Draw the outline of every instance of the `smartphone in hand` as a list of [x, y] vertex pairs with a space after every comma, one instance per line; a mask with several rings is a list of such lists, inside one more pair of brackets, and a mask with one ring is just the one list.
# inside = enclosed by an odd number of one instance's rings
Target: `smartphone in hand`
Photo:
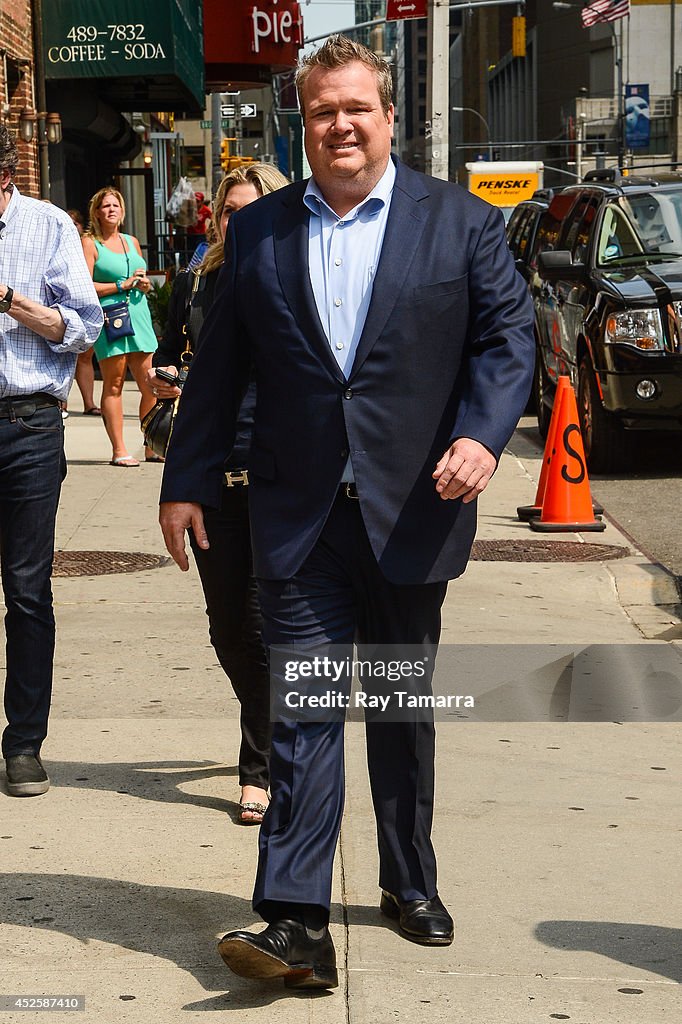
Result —
[[171, 385], [180, 386], [177, 374], [174, 374], [161, 368], [155, 368], [155, 375], [161, 380]]

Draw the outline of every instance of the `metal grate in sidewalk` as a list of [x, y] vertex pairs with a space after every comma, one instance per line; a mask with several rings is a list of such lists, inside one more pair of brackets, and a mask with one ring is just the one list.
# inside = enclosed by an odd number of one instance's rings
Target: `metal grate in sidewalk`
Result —
[[159, 568], [171, 562], [168, 557], [145, 553], [135, 552], [95, 551], [56, 551], [53, 566], [53, 577], [71, 577], [126, 573]]
[[532, 539], [526, 540], [502, 540], [490, 541], [480, 540], [474, 542], [471, 560], [476, 561], [539, 562], [566, 562], [607, 561], [624, 557], [630, 553], [627, 548], [615, 545]]
[[[474, 541], [471, 560], [495, 562], [568, 562], [607, 561], [624, 557], [629, 553], [627, 548], [615, 545], [529, 539], [519, 540]], [[170, 563], [170, 559], [166, 556], [135, 552], [93, 551], [56, 551], [54, 560], [53, 577], [72, 577], [117, 574], [157, 569]]]

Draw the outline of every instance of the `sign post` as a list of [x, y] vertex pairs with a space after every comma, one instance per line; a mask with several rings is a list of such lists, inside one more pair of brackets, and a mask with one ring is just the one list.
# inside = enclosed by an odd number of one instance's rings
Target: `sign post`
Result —
[[403, 20], [418, 18], [423, 18], [427, 16], [427, 0], [387, 0], [386, 13], [386, 22], [392, 21]]

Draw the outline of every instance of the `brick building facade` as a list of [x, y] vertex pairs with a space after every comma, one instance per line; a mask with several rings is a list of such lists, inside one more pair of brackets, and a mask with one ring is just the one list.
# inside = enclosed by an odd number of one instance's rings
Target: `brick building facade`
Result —
[[[18, 135], [18, 122], [21, 111], [25, 108], [35, 108], [34, 93], [34, 62], [31, 0], [3, 0], [0, 4], [0, 121]], [[28, 145], [18, 139], [20, 159], [16, 182], [21, 191], [30, 196], [39, 197], [40, 193], [37, 145], [35, 140]]]

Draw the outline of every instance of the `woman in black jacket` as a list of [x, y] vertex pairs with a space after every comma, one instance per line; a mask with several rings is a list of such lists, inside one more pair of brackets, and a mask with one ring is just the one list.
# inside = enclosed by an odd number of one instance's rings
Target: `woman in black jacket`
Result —
[[[190, 538], [205, 597], [211, 643], [241, 705], [241, 743], [239, 755], [240, 823], [260, 824], [268, 803], [270, 737], [271, 733], [268, 665], [261, 637], [261, 618], [252, 566], [248, 512], [248, 460], [255, 402], [255, 384], [249, 385], [240, 410], [235, 445], [225, 465], [225, 479], [220, 510], [203, 507], [204, 520], [210, 547], [204, 551]], [[154, 358], [148, 381], [159, 398], [178, 396], [178, 389], [156, 376], [157, 367], [170, 372], [178, 371], [186, 344], [185, 328], [189, 336], [192, 351], [196, 353], [201, 326], [213, 300], [216, 282], [223, 260], [223, 244], [230, 214], [265, 194], [289, 184], [286, 178], [273, 166], [257, 163], [230, 172], [220, 183], [213, 206], [213, 222], [218, 236], [196, 271], [178, 274], [170, 297], [168, 325]]]

